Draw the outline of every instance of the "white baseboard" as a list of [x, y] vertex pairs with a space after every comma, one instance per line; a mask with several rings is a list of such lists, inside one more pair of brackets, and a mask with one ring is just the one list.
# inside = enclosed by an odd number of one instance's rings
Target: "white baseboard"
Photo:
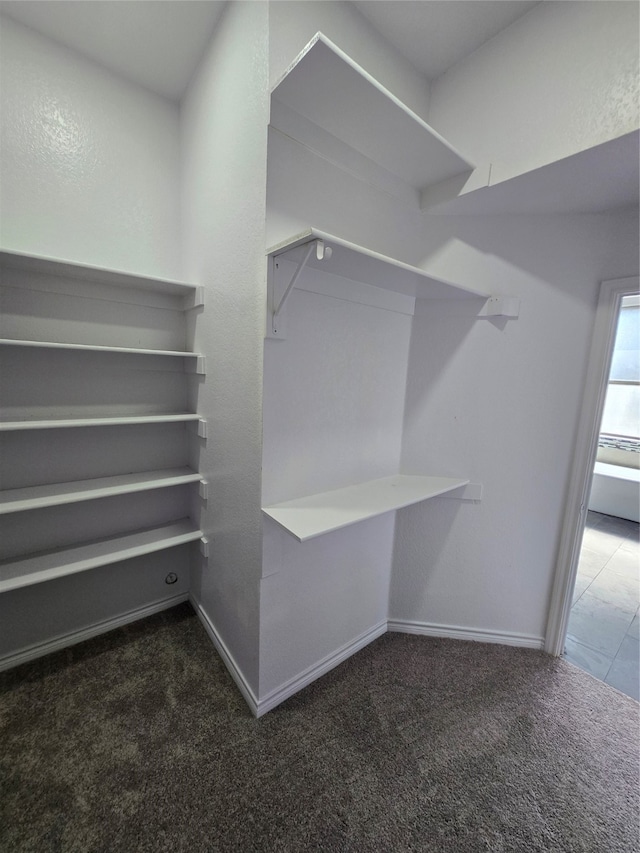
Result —
[[219, 635], [215, 627], [200, 604], [193, 596], [189, 596], [190, 602], [199, 619], [226, 667], [248, 705], [254, 716], [259, 716], [258, 701], [254, 693], [232, 655]]
[[71, 646], [152, 615], [163, 610], [168, 609], [188, 600], [188, 595], [183, 593], [128, 612], [80, 630], [59, 636], [51, 640], [33, 645], [0, 658], [0, 671], [9, 669]]
[[386, 620], [373, 627], [277, 688], [268, 693], [258, 701], [256, 716], [260, 717], [280, 704], [323, 675], [331, 670], [386, 632], [387, 628], [387, 621]]
[[493, 631], [456, 626], [405, 620], [398, 620], [390, 619], [387, 624], [389, 631], [444, 638], [490, 643], [529, 648], [540, 649], [544, 648], [544, 637], [508, 632]]

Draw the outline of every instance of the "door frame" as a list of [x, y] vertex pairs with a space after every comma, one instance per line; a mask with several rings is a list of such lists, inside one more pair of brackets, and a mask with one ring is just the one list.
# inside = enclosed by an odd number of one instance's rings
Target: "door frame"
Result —
[[587, 512], [599, 435], [610, 371], [618, 317], [623, 296], [638, 292], [640, 283], [638, 275], [626, 278], [602, 281], [600, 288], [579, 423], [577, 432], [560, 543], [549, 610], [544, 647], [549, 654], [559, 656], [563, 653]]

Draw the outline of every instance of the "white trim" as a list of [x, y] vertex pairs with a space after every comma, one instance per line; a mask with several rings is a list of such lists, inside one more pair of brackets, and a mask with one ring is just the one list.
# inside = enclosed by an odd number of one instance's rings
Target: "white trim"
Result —
[[597, 451], [598, 439], [610, 369], [620, 303], [624, 294], [638, 291], [640, 280], [636, 276], [602, 282], [596, 313], [592, 340], [570, 478], [565, 507], [565, 513], [548, 617], [544, 649], [556, 657], [563, 653], [587, 509]]
[[189, 598], [190, 603], [226, 667], [248, 705], [254, 716], [260, 716], [258, 701], [253, 691], [241, 670], [200, 603], [190, 593]]
[[184, 593], [128, 612], [80, 630], [63, 635], [48, 641], [30, 646], [0, 658], [0, 671], [7, 670], [87, 640], [170, 608], [188, 600], [188, 594]]
[[388, 621], [384, 620], [368, 630], [285, 683], [271, 691], [258, 701], [256, 716], [260, 717], [280, 704], [334, 668], [386, 632]]
[[410, 620], [402, 620], [390, 619], [387, 624], [389, 632], [396, 632], [428, 636], [468, 641], [472, 641], [536, 649], [542, 649], [544, 644], [544, 638], [539, 636], [500, 631], [493, 631], [482, 629], [432, 623], [427, 623]]

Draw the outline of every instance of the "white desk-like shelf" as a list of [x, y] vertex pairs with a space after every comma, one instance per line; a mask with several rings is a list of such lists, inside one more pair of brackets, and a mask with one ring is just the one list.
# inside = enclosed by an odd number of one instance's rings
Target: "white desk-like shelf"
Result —
[[0, 493], [0, 514], [60, 505], [175, 486], [200, 481], [201, 476], [187, 467], [111, 476], [63, 483], [59, 483], [6, 490]]
[[473, 165], [432, 128], [352, 59], [321, 33], [317, 33], [292, 64], [272, 91], [272, 98], [404, 182], [420, 190], [451, 177], [472, 171]]
[[202, 531], [195, 528], [190, 520], [184, 519], [180, 521], [126, 535], [104, 540], [88, 542], [72, 548], [53, 552], [45, 552], [24, 557], [17, 560], [0, 563], [0, 593], [43, 582], [166, 549], [197, 540], [203, 536]]
[[188, 422], [195, 421], [205, 423], [201, 416], [195, 413], [169, 413], [167, 414], [152, 414], [112, 417], [74, 418], [44, 419], [35, 418], [26, 420], [0, 422], [0, 431], [19, 431], [41, 429], [76, 428], [111, 426], [124, 426], [138, 424], [146, 424]]
[[263, 512], [301, 542], [385, 513], [444, 494], [468, 484], [470, 480], [453, 478], [411, 475], [395, 475], [352, 486], [263, 507]]

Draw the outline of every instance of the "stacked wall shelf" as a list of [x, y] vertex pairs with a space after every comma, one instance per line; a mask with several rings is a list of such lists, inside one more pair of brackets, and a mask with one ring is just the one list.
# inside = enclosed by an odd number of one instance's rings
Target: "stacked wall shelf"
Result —
[[[487, 303], [492, 301], [490, 294], [432, 276], [422, 270], [313, 228], [281, 242], [267, 251], [269, 266], [267, 336], [281, 340], [285, 337], [282, 316], [292, 289], [296, 286], [303, 287], [304, 267], [321, 270], [338, 281], [336, 293], [346, 291], [356, 283], [418, 298], [444, 299], [471, 298]], [[330, 491], [264, 506], [262, 512], [301, 542], [412, 504], [450, 493], [454, 496], [478, 500], [481, 495], [481, 484], [470, 484], [468, 479], [412, 474], [395, 474]], [[500, 313], [501, 300], [494, 300], [494, 313]]]
[[[319, 32], [305, 47], [273, 89], [271, 99], [271, 127], [300, 142], [338, 166], [387, 187], [402, 187], [401, 195], [415, 198], [418, 204], [429, 188], [449, 182], [467, 182], [475, 166], [323, 34]], [[267, 251], [268, 271], [267, 338], [286, 339], [287, 303], [295, 287], [378, 305], [381, 291], [400, 295], [412, 304], [415, 299], [476, 299], [479, 304], [478, 316], [518, 316], [517, 300], [496, 297], [487, 292], [442, 277], [312, 227], [279, 242]], [[481, 499], [481, 486], [459, 478], [431, 476], [416, 473], [394, 475], [263, 507], [263, 513], [301, 542], [411, 504], [448, 493], [469, 499]], [[305, 283], [305, 268], [322, 271], [322, 282]]]
[[[86, 466], [81, 476], [53, 480], [44, 472], [42, 482], [33, 482], [40, 472], [29, 462], [28, 444], [23, 445], [19, 474], [3, 455], [4, 468], [13, 470], [8, 484], [4, 476], [0, 496], [0, 515], [11, 521], [11, 531], [25, 547], [10, 546], [0, 565], [0, 593], [13, 590], [201, 540], [203, 534], [189, 518], [183, 490], [202, 482], [200, 474], [178, 460], [186, 451], [187, 435], [183, 429], [194, 423], [201, 438], [206, 436], [206, 423], [194, 412], [184, 411], [189, 373], [204, 374], [204, 359], [187, 348], [185, 312], [203, 305], [203, 289], [183, 282], [140, 277], [123, 272], [12, 252], [0, 252], [4, 304], [0, 353], [13, 359], [5, 371], [1, 431], [7, 440], [44, 442], [50, 432], [57, 434], [63, 461], [56, 460], [56, 470]], [[90, 428], [94, 438], [115, 429], [126, 443], [126, 431], [147, 426], [154, 430], [184, 426], [174, 447], [173, 433], [165, 442], [171, 465], [144, 469], [144, 459], [122, 446], [122, 455], [99, 459], [100, 442], [72, 466], [78, 432]], [[30, 547], [29, 519], [34, 511], [45, 527], [57, 525], [45, 514], [67, 512], [62, 540], [44, 549]], [[55, 392], [69, 389], [74, 405], [32, 399], [32, 410], [25, 403], [30, 383], [46, 383], [49, 376]], [[108, 517], [104, 535], [98, 538], [77, 533], [73, 512], [95, 505], [94, 526]], [[110, 370], [115, 372], [110, 388], [122, 389], [123, 405], [99, 404], [101, 384]], [[138, 400], [137, 388], [145, 388], [152, 376], [154, 391], [165, 384], [170, 390], [158, 400]], [[159, 513], [156, 523], [135, 525], [138, 507], [142, 518]], [[150, 505], [150, 494], [166, 494], [165, 504]], [[118, 500], [136, 500], [140, 502], [118, 509]], [[159, 345], [139, 345], [141, 338]], [[118, 336], [112, 345], [107, 340], [112, 333]], [[25, 368], [23, 360], [28, 353], [33, 354]], [[49, 364], [54, 356], [64, 361]], [[94, 403], [87, 406], [83, 393]], [[97, 415], [95, 408], [110, 410]]]

